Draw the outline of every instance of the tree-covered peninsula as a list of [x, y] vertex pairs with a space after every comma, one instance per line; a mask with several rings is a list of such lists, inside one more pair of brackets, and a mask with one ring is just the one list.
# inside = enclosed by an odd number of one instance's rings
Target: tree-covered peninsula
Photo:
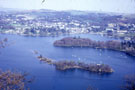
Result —
[[113, 72], [115, 71], [108, 65], [104, 64], [95, 64], [91, 63], [87, 64], [89, 63], [79, 62], [71, 61], [67, 60], [59, 61], [55, 61], [51, 59], [49, 59], [45, 57], [44, 57], [41, 55], [40, 54], [37, 58], [41, 61], [51, 65], [55, 66], [56, 70], [65, 71], [66, 70], [77, 69], [91, 72], [96, 73], [108, 74], [109, 72], [109, 74]]
[[124, 52], [130, 55], [135, 56], [135, 41], [120, 41], [122, 42], [114, 40], [108, 41], [95, 41], [88, 38], [83, 38], [77, 37], [79, 38], [73, 37], [67, 37], [65, 38], [64, 38], [60, 40], [56, 40], [53, 44], [54, 46], [61, 47], [88, 47], [93, 48], [108, 49], [113, 50], [120, 51]]

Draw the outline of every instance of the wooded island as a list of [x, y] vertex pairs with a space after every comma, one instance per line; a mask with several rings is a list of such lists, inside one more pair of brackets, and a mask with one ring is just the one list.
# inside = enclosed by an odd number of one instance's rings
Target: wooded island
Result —
[[114, 72], [114, 71], [109, 65], [103, 64], [93, 64], [91, 63], [87, 64], [83, 62], [79, 62], [71, 61], [67, 60], [69, 61], [65, 60], [61, 61], [55, 61], [51, 59], [49, 59], [45, 57], [44, 57], [41, 55], [37, 57], [39, 60], [48, 64], [55, 66], [55, 67], [57, 70], [66, 71], [64, 70], [78, 69], [82, 70], [96, 73], [100, 73], [105, 74]]
[[113, 50], [120, 51], [124, 52], [130, 55], [135, 56], [135, 41], [120, 41], [122, 42], [114, 40], [108, 41], [95, 41], [88, 38], [83, 38], [77, 37], [79, 38], [73, 37], [67, 37], [65, 38], [64, 38], [60, 40], [56, 40], [53, 44], [54, 46], [61, 47], [88, 47], [93, 48], [108, 49]]

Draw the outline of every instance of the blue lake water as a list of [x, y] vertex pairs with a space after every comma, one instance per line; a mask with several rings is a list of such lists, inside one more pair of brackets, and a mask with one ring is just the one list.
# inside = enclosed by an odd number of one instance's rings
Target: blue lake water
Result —
[[[0, 68], [3, 70], [9, 70], [24, 72], [28, 72], [30, 76], [35, 77], [34, 83], [30, 84], [30, 86], [31, 90], [86, 90], [86, 89], [89, 85], [97, 88], [100, 90], [120, 90], [120, 88], [123, 82], [123, 77], [128, 74], [135, 74], [135, 57], [129, 56], [122, 52], [108, 50], [104, 50], [88, 48], [65, 48], [55, 47], [53, 46], [53, 42], [60, 39], [64, 37], [68, 37], [68, 35], [62, 36], [56, 37], [29, 37], [14, 35], [8, 35], [0, 34], [0, 38], [2, 38], [6, 37], [9, 39], [9, 43], [13, 43], [11, 45], [3, 49], [0, 49], [1, 54], [0, 55]], [[114, 70], [115, 72], [110, 75], [103, 75], [95, 74], [85, 71], [76, 70], [72, 71], [63, 71], [65, 72], [55, 70], [55, 67], [44, 63], [41, 63], [31, 51], [36, 50], [44, 56], [55, 60], [69, 60], [82, 61], [88, 63], [102, 63], [110, 65]], [[90, 38], [93, 40], [101, 40], [99, 41], [113, 40], [112, 38], [104, 37], [96, 35], [86, 34], [79, 34], [77, 35], [69, 35], [70, 36], [78, 36]]]

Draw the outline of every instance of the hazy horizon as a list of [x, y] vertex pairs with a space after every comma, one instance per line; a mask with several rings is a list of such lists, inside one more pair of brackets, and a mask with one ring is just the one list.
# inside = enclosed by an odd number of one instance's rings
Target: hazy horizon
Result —
[[91, 0], [45, 0], [45, 1], [42, 5], [42, 0], [20, 0], [22, 1], [18, 0], [1, 0], [0, 3], [0, 7], [3, 8], [12, 8], [19, 9], [34, 10], [32, 9], [36, 10], [41, 9], [58, 10], [58, 11], [65, 10], [72, 10], [89, 11], [106, 12], [124, 13], [128, 13], [132, 14], [134, 13], [135, 15], [135, 9], [134, 11], [135, 5], [135, 4], [134, 0], [123, 0], [125, 1], [121, 0], [93, 0], [95, 1]]

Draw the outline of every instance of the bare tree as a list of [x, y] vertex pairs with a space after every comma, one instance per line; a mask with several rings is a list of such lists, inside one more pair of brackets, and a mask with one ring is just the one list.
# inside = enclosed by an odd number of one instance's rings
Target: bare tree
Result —
[[135, 90], [135, 75], [127, 75], [124, 79], [125, 84], [122, 86], [122, 90]]
[[5, 71], [7, 72], [0, 71], [0, 90], [30, 90], [27, 86], [26, 88], [27, 85], [25, 84], [31, 83], [31, 80], [27, 80], [26, 78], [27, 74], [25, 72], [24, 74], [11, 72], [12, 71]]

